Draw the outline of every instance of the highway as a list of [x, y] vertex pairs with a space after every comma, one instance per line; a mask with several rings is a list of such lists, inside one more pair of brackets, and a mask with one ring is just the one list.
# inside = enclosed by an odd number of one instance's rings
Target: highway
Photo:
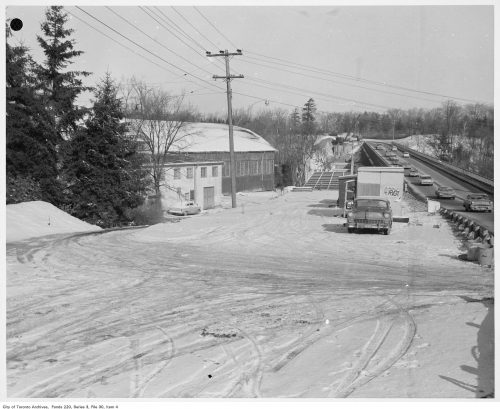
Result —
[[[441, 207], [452, 210], [464, 215], [468, 218], [487, 228], [489, 231], [494, 232], [494, 212], [490, 213], [474, 212], [466, 212], [463, 206], [463, 202], [468, 193], [475, 192], [485, 193], [471, 184], [462, 181], [443, 174], [438, 170], [420, 161], [416, 158], [402, 158], [403, 152], [398, 150], [396, 153], [400, 159], [408, 164], [422, 174], [428, 174], [434, 179], [434, 186], [422, 186], [418, 184], [418, 177], [405, 177], [406, 182], [415, 190], [430, 199], [441, 202]], [[455, 200], [445, 199], [437, 199], [435, 193], [436, 189], [441, 186], [448, 186], [454, 188], [458, 196]], [[378, 144], [383, 144], [386, 150], [391, 150], [391, 144], [380, 142], [376, 143], [372, 142], [371, 146], [375, 147]], [[377, 150], [381, 155], [385, 157], [385, 151]], [[494, 198], [490, 196], [491, 201]]]

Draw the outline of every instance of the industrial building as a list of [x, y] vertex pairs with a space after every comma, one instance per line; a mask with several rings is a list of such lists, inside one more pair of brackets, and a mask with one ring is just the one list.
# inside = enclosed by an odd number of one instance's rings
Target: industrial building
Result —
[[[211, 161], [222, 162], [222, 194], [231, 194], [230, 154], [229, 147], [229, 127], [225, 124], [201, 123], [187, 123], [179, 132], [179, 136], [170, 150], [169, 162], [194, 162]], [[236, 172], [236, 191], [246, 191], [273, 190], [275, 186], [274, 175], [274, 162], [276, 149], [271, 146], [264, 138], [247, 129], [234, 126], [233, 132]]]

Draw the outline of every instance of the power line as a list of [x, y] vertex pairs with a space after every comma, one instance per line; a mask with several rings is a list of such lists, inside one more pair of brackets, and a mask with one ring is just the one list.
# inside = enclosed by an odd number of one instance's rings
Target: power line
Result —
[[187, 34], [184, 30], [165, 14], [162, 10], [155, 6], [154, 5], [154, 9], [155, 9], [166, 19], [170, 22], [179, 33], [192, 42], [198, 46], [201, 50], [205, 51], [207, 49], [196, 40]]
[[[162, 27], [172, 34], [178, 39], [185, 45], [192, 50], [199, 56], [200, 55], [199, 51], [198, 51], [184, 41], [161, 22], [156, 19], [155, 17], [157, 17], [164, 22], [167, 23], [163, 18], [154, 12], [154, 10], [150, 10], [150, 9], [146, 7], [147, 11], [152, 14], [152, 16], [148, 14], [144, 8], [140, 7], [142, 10], [144, 12], [151, 18], [161, 25]], [[209, 71], [204, 71], [207, 72]]]
[[[184, 73], [184, 77], [188, 75], [183, 69], [171, 63], [155, 53], [147, 49], [133, 40], [132, 40], [123, 34], [108, 25], [96, 17], [84, 10], [78, 6], [74, 6], [78, 9], [103, 25], [128, 41], [132, 43], [138, 47], [169, 65]], [[191, 76], [205, 83], [209, 84], [212, 88], [214, 87], [220, 90], [220, 88], [197, 76], [192, 74], [188, 74]], [[187, 80], [191, 82], [193, 81]]]
[[[376, 85], [418, 93], [445, 98], [470, 102], [485, 102], [483, 101], [478, 101], [465, 98], [456, 97], [443, 94], [435, 93], [427, 91], [423, 91], [397, 85], [391, 84], [384, 82], [376, 81], [354, 76], [349, 75], [328, 70], [321, 69], [303, 64], [295, 63], [291, 61], [278, 58], [274, 57], [270, 57], [262, 54], [249, 51], [248, 53], [263, 57], [268, 59], [286, 62], [287, 63], [292, 64], [298, 67], [305, 67], [301, 69], [312, 71], [318, 73], [325, 73], [329, 75], [338, 76], [348, 79], [360, 82], [363, 82]], [[288, 64], [284, 64], [270, 61], [270, 62], [275, 64], [289, 66]]]
[[122, 47], [137, 55], [151, 63], [175, 76], [178, 76], [178, 74], [160, 65], [139, 53], [138, 53], [110, 36], [103, 32], [84, 20], [67, 10], [68, 14], [69, 14], [75, 18], [82, 22], [102, 35], [108, 38]]
[[124, 21], [132, 27], [155, 42], [168, 51], [192, 65], [206, 72], [206, 74], [210, 72], [192, 62], [184, 57], [180, 55], [151, 36], [136, 26], [124, 17], [122, 16], [111, 8], [107, 6], [105, 6], [106, 8], [118, 17]]
[[233, 134], [232, 113], [232, 97], [231, 80], [235, 78], [243, 78], [243, 75], [231, 75], [230, 72], [229, 57], [231, 56], [242, 55], [241, 50], [238, 50], [234, 53], [230, 53], [226, 50], [217, 54], [211, 54], [208, 50], [206, 53], [208, 57], [216, 57], [223, 56], [225, 60], [226, 72], [226, 76], [220, 76], [214, 75], [213, 78], [216, 79], [221, 78], [225, 79], [227, 87], [228, 120], [229, 130], [230, 163], [231, 173], [231, 183], [232, 203], [232, 207], [236, 208], [236, 177], [235, 179], [236, 172]]
[[[192, 50], [198, 55], [200, 55], [199, 51], [196, 50], [188, 44], [186, 43], [174, 33], [166, 26], [164, 25], [153, 17], [154, 16], [158, 17], [161, 20], [167, 24], [168, 24], [166, 20], [154, 12], [154, 11], [147, 8], [147, 9], [153, 16], [148, 15], [149, 17], [153, 19], [158, 23], [165, 29], [175, 36], [177, 38], [184, 44]], [[181, 29], [180, 29], [184, 34], [186, 36], [198, 45], [201, 46], [202, 50], [204, 51], [207, 49], [202, 46], [202, 45], [198, 43], [191, 37]], [[155, 7], [158, 11], [170, 21], [173, 21], [167, 17], [161, 10], [156, 7]], [[172, 23], [179, 27], [175, 22]], [[217, 63], [220, 61], [216, 61]]]
[[202, 34], [196, 27], [179, 12], [176, 8], [172, 6], [171, 8], [189, 25], [200, 35], [206, 40], [210, 43], [216, 48], [218, 48], [218, 46], [207, 37]]
[[[275, 87], [280, 87], [285, 89], [284, 93], [285, 92], [289, 93], [298, 94], [296, 92], [290, 91], [294, 89], [302, 93], [297, 95], [319, 95], [327, 98], [331, 103], [331, 100], [341, 100], [354, 103], [359, 105], [375, 107], [385, 109], [393, 109], [383, 105], [373, 104], [343, 97], [337, 96], [331, 96], [327, 94], [315, 91], [311, 91], [307, 89], [296, 87], [290, 85], [282, 84], [275, 83], [259, 79], [249, 77], [249, 80], [256, 83], [258, 86], [271, 89], [277, 90], [283, 92]], [[269, 86], [259, 84], [261, 83], [268, 84]]]
[[390, 91], [365, 87], [361, 85], [353, 84], [348, 83], [325, 78], [312, 75], [308, 74], [301, 73], [296, 71], [287, 70], [282, 68], [274, 67], [268, 65], [257, 63], [244, 59], [242, 60], [251, 64], [257, 65], [273, 69], [292, 73], [293, 74], [304, 76], [310, 78], [318, 79], [329, 82], [363, 89], [371, 91], [400, 96], [404, 97], [424, 100], [432, 102], [438, 102], [435, 100], [418, 96], [414, 96], [406, 94], [402, 94]]
[[193, 6], [196, 11], [202, 16], [204, 20], [208, 22], [221, 36], [232, 45], [235, 49], [238, 48], [235, 44], [222, 33], [210, 20], [208, 20], [196, 6]]
[[[185, 45], [192, 50], [199, 56], [200, 54], [200, 50], [195, 50], [192, 46], [188, 44], [174, 32], [168, 28], [168, 27], [163, 24], [164, 19], [157, 14], [154, 10], [150, 10], [149, 8], [140, 6], [138, 7], [149, 17], [155, 21], [162, 26], [162, 27], [173, 35], [180, 41]], [[162, 21], [157, 20], [158, 17]]]

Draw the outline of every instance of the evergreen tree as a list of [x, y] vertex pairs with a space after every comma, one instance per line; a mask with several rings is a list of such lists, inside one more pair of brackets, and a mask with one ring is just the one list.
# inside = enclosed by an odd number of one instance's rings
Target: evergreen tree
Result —
[[121, 101], [117, 96], [117, 88], [108, 73], [95, 90], [95, 98], [91, 114], [85, 122], [85, 127], [78, 130], [74, 138], [70, 141], [64, 169], [71, 202], [69, 210], [74, 216], [100, 226], [109, 227], [128, 221], [128, 210], [141, 204], [145, 193], [145, 173], [142, 169], [136, 143], [127, 133], [127, 125], [122, 121], [123, 117]]
[[43, 95], [45, 99], [45, 105], [55, 119], [56, 125], [54, 139], [54, 143], [60, 143], [64, 133], [71, 135], [77, 128], [76, 122], [85, 115], [86, 109], [74, 105], [76, 99], [81, 92], [91, 90], [91, 87], [83, 86], [81, 78], [91, 74], [85, 71], [64, 71], [74, 58], [79, 56], [84, 52], [74, 50], [75, 40], [69, 38], [74, 31], [65, 27], [69, 16], [64, 11], [62, 6], [52, 6], [46, 9], [45, 15], [46, 19], [41, 25], [43, 36], [37, 36], [38, 41], [44, 52], [46, 59], [38, 74], [39, 79], [43, 87]]
[[[57, 158], [55, 147], [51, 142], [51, 135], [53, 128], [53, 124], [37, 94], [37, 84], [34, 72], [39, 68], [29, 54], [27, 48], [23, 46], [11, 46], [7, 40], [6, 45], [6, 153], [7, 203], [14, 203], [33, 200], [43, 200], [56, 204], [60, 201], [60, 190], [57, 178]], [[7, 39], [13, 35], [7, 27]]]
[[303, 130], [304, 134], [309, 135], [314, 134], [316, 129], [315, 116], [316, 110], [316, 105], [313, 99], [311, 97], [305, 104], [302, 110], [302, 122]]

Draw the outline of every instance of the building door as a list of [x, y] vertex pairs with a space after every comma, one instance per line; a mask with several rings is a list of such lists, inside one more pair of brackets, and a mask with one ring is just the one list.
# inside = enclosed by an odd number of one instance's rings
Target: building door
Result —
[[209, 209], [214, 207], [215, 202], [214, 187], [204, 187], [203, 204], [203, 209]]

